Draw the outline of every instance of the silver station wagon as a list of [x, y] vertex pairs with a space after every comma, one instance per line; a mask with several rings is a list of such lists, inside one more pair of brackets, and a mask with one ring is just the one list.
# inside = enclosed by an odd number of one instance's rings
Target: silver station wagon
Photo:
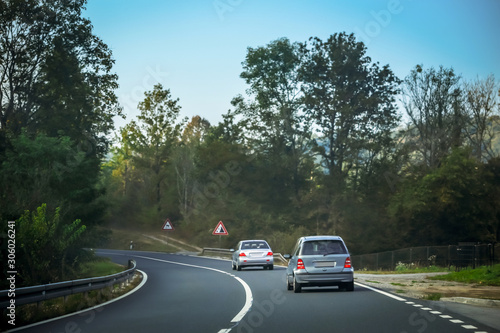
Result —
[[344, 242], [340, 236], [310, 236], [299, 238], [291, 254], [287, 254], [284, 256], [289, 262], [286, 272], [286, 281], [288, 290], [293, 290], [297, 293], [301, 292], [302, 287], [317, 286], [337, 286], [348, 291], [354, 291], [354, 281], [353, 274], [354, 270], [351, 264], [350, 255]]
[[240, 271], [242, 267], [261, 266], [265, 269], [267, 268], [271, 270], [274, 268], [274, 264], [273, 253], [268, 243], [264, 240], [244, 240], [239, 242], [236, 248], [232, 254], [232, 270], [236, 269]]

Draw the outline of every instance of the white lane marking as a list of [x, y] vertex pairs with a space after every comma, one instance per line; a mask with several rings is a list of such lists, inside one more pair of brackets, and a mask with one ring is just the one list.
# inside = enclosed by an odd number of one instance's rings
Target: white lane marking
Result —
[[478, 328], [472, 325], [462, 325], [463, 328], [468, 329], [476, 329]]
[[400, 297], [393, 295], [387, 292], [382, 291], [375, 288], [373, 288], [367, 285], [362, 284], [358, 282], [355, 282], [355, 284], [371, 290], [384, 295], [388, 297], [392, 298], [399, 301], [405, 301], [407, 300]]
[[141, 288], [146, 282], [148, 278], [147, 274], [141, 270], [135, 269], [143, 275], [143, 278], [141, 282], [137, 287], [125, 294], [113, 299], [103, 303], [96, 305], [92, 307], [75, 312], [69, 314], [63, 315], [59, 317], [48, 319], [47, 320], [24, 326], [8, 331], [9, 332], [15, 332], [20, 330], [24, 330], [29, 328], [44, 324], [54, 321], [66, 318], [72, 316], [77, 315], [103, 307], [114, 302], [115, 302], [132, 294]]
[[[154, 258], [148, 257], [139, 256], [135, 255], [135, 257], [158, 261], [173, 264], [190, 267], [209, 270], [228, 275], [234, 278], [241, 283], [245, 291], [246, 300], [245, 304], [238, 314], [230, 322], [236, 324], [240, 322], [246, 314], [250, 311], [253, 301], [253, 295], [250, 288], [247, 283], [240, 278], [232, 274], [218, 269], [202, 266], [183, 263]], [[231, 328], [227, 330], [222, 330], [218, 332], [230, 332]]]
[[[357, 282], [355, 282], [355, 284], [371, 290], [400, 301], [405, 301], [406, 304], [413, 305], [414, 307], [421, 308], [421, 310], [427, 310], [434, 314], [438, 314], [442, 313], [438, 311], [429, 311], [433, 309], [425, 307], [422, 306], [424, 305], [417, 304], [413, 302], [409, 301], [407, 301], [404, 299], [386, 292], [371, 287]], [[453, 323], [460, 324], [464, 323], [463, 321], [456, 319], [451, 319], [452, 317], [448, 315], [439, 315], [441, 318], [448, 319]], [[468, 329], [478, 329], [474, 326], [470, 325], [462, 325], [463, 328]], [[478, 333], [484, 333], [482, 332], [475, 332]]]

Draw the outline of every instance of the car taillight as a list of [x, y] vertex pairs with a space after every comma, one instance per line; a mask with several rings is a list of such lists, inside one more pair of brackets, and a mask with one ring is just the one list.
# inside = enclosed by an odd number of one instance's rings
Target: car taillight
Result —
[[273, 256], [273, 252], [269, 252], [268, 251], [267, 256]]
[[351, 261], [350, 257], [347, 257], [344, 265], [344, 268], [351, 268]]
[[242, 253], [239, 254], [240, 257], [242, 257], [246, 256], [246, 254], [242, 252]]
[[298, 259], [297, 264], [297, 269], [305, 269], [304, 263], [302, 259]]

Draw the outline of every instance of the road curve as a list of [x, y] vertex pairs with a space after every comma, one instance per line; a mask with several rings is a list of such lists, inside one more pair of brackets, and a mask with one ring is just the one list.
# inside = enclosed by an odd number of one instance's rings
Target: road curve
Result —
[[418, 333], [443, 332], [473, 333], [482, 332], [494, 333], [498, 331], [454, 313], [443, 303], [409, 299], [382, 293], [378, 290], [357, 284], [353, 292], [340, 291], [336, 288], [305, 288], [299, 295], [286, 290], [284, 269], [276, 266], [274, 271], [250, 268], [232, 272], [230, 261], [170, 254], [130, 251], [98, 250], [97, 254], [109, 257], [115, 262], [126, 264], [129, 258], [136, 260], [138, 268], [147, 274], [148, 279], [144, 286], [128, 297], [95, 309], [19, 331], [24, 332], [75, 333], [93, 332], [191, 332], [214, 333], [239, 332], [251, 333], [256, 332], [376, 332]]

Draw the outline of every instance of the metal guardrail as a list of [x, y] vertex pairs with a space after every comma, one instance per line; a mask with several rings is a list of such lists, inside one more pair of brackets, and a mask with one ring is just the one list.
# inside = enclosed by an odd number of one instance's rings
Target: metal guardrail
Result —
[[[214, 248], [203, 248], [202, 252], [201, 253], [202, 256], [206, 255], [206, 253], [213, 253], [222, 254], [230, 256], [232, 255], [232, 251], [228, 249]], [[285, 259], [281, 253], [273, 253], [273, 259], [281, 261], [286, 267], [288, 264], [288, 260]]]
[[[0, 307], [5, 308], [9, 305], [12, 299], [15, 299], [15, 306], [23, 305], [75, 294], [111, 287], [117, 283], [121, 283], [132, 278], [136, 269], [136, 262], [133, 260], [129, 260], [129, 268], [122, 272], [106, 276], [83, 279], [62, 282], [42, 285], [19, 288], [13, 290], [4, 290], [0, 291]], [[14, 292], [15, 297], [8, 297]]]

